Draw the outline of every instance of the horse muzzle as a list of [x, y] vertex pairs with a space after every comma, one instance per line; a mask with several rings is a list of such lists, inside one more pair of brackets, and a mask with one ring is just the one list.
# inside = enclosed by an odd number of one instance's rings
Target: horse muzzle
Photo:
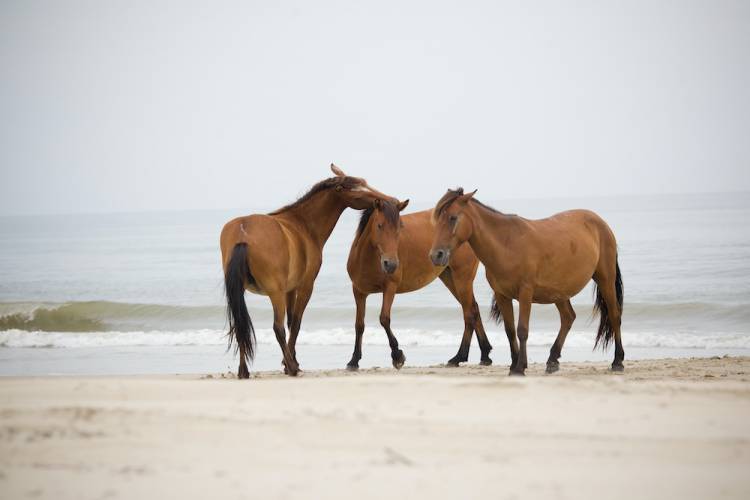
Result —
[[450, 258], [450, 250], [444, 249], [435, 249], [430, 252], [430, 258], [434, 266], [447, 266]]
[[397, 270], [399, 263], [398, 259], [381, 258], [381, 267], [383, 271], [387, 274], [393, 274]]

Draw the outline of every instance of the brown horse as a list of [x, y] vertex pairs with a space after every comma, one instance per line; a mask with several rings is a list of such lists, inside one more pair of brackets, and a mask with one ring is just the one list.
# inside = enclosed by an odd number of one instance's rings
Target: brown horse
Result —
[[[547, 373], [559, 370], [559, 359], [566, 336], [576, 316], [569, 299], [580, 292], [592, 277], [596, 284], [594, 308], [602, 313], [595, 343], [606, 349], [614, 336], [615, 352], [612, 371], [622, 371], [624, 355], [620, 330], [623, 299], [623, 285], [617, 257], [616, 239], [609, 226], [595, 213], [585, 210], [570, 210], [542, 220], [528, 220], [518, 216], [504, 214], [473, 199], [474, 192], [465, 195], [461, 188], [455, 191], [450, 190], [438, 202], [433, 211], [436, 232], [430, 255], [435, 266], [444, 266], [454, 249], [467, 240], [486, 269], [487, 279], [494, 292], [493, 316], [498, 322], [502, 318], [511, 345], [512, 357], [511, 374], [523, 375], [527, 364], [527, 341], [531, 303], [556, 304], [561, 318], [561, 327], [547, 360]], [[519, 301], [518, 335], [520, 350], [515, 341], [513, 298]]]
[[362, 334], [364, 330], [365, 304], [368, 294], [383, 293], [380, 321], [388, 337], [393, 366], [398, 369], [404, 365], [405, 358], [390, 327], [391, 309], [395, 294], [411, 292], [423, 288], [439, 277], [462, 306], [465, 328], [458, 353], [448, 361], [448, 365], [457, 366], [461, 362], [467, 361], [472, 334], [476, 330], [481, 352], [481, 365], [489, 365], [493, 362], [488, 355], [492, 348], [485, 333], [473, 291], [473, 283], [479, 262], [468, 244], [459, 247], [445, 264], [439, 267], [432, 266], [428, 255], [434, 232], [430, 219], [430, 211], [422, 211], [400, 217], [399, 212], [407, 206], [408, 200], [398, 204], [378, 200], [362, 214], [356, 236], [350, 251], [347, 267], [352, 282], [356, 308], [355, 332], [356, 336], [354, 351], [347, 368], [356, 371], [361, 355]]
[[[314, 282], [322, 262], [322, 249], [345, 208], [363, 209], [371, 206], [376, 199], [396, 201], [370, 187], [364, 179], [347, 176], [332, 163], [331, 168], [336, 176], [319, 182], [294, 203], [266, 215], [258, 214], [236, 218], [226, 224], [221, 233], [220, 241], [225, 279], [230, 347], [234, 339], [240, 354], [238, 378], [249, 378], [248, 362], [254, 358], [254, 330], [244, 299], [244, 290], [270, 297], [274, 315], [273, 329], [282, 353], [286, 373], [293, 376], [299, 371], [295, 347], [303, 313], [312, 293]], [[287, 345], [284, 323], [285, 313], [290, 331], [289, 345]]]

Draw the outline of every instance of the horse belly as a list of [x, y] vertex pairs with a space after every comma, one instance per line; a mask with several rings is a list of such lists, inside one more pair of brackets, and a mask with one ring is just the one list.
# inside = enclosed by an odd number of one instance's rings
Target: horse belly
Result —
[[404, 278], [399, 285], [396, 293], [407, 293], [418, 290], [425, 287], [435, 280], [437, 275], [414, 277], [408, 280]]
[[250, 285], [246, 287], [247, 291], [256, 295], [268, 296], [267, 295], [267, 293], [261, 289], [261, 288], [256, 285]]
[[553, 264], [548, 266], [539, 273], [534, 288], [534, 301], [538, 303], [554, 303], [567, 300], [581, 292], [592, 278], [598, 261], [598, 256], [595, 251], [589, 252], [583, 251], [574, 258], [566, 256]]

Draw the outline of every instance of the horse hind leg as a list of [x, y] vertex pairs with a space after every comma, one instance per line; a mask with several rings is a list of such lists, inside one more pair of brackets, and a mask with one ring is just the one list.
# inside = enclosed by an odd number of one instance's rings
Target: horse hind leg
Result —
[[569, 300], [555, 303], [560, 315], [561, 323], [558, 335], [550, 350], [550, 354], [547, 362], [546, 373], [553, 373], [559, 370], [559, 360], [566, 337], [571, 328], [576, 316], [575, 312]]
[[604, 300], [607, 306], [607, 310], [608, 320], [612, 328], [615, 344], [615, 352], [613, 362], [611, 366], [612, 371], [623, 371], [624, 367], [623, 362], [625, 353], [622, 345], [621, 334], [621, 310], [616, 298], [614, 287], [612, 287], [612, 290], [608, 290], [603, 293]]
[[499, 324], [502, 320], [508, 341], [511, 355], [511, 360], [510, 371], [513, 372], [517, 365], [519, 349], [515, 326], [515, 321], [512, 300], [495, 294], [491, 315]]
[[601, 341], [605, 349], [611, 337], [613, 337], [615, 344], [614, 360], [611, 366], [612, 371], [624, 371], [623, 359], [625, 354], [623, 348], [621, 336], [622, 293], [622, 282], [619, 267], [615, 258], [614, 272], [595, 274], [594, 279], [597, 285], [596, 300], [601, 316], [599, 330], [597, 336], [597, 342]]
[[493, 362], [489, 355], [493, 348], [488, 338], [484, 329], [478, 304], [474, 297], [472, 301], [473, 302], [474, 320], [475, 330], [481, 353], [480, 365], [486, 366], [490, 366]]
[[294, 309], [292, 315], [292, 319], [288, 344], [288, 349], [293, 360], [299, 369], [299, 364], [296, 355], [296, 344], [301, 325], [302, 318], [312, 293], [312, 283], [310, 285], [298, 288], [295, 295], [294, 302]]
[[293, 322], [297, 292], [296, 290], [292, 290], [286, 294], [286, 305], [287, 325], [287, 329], [291, 331]]

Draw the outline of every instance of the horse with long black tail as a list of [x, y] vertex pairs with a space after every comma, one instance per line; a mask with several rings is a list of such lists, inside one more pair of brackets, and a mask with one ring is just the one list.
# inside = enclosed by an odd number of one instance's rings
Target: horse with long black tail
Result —
[[[278, 343], [282, 351], [285, 373], [294, 377], [300, 369], [296, 356], [296, 340], [299, 333], [303, 313], [311, 296], [315, 279], [322, 263], [322, 249], [345, 208], [364, 209], [372, 206], [376, 199], [399, 203], [396, 199], [387, 196], [371, 187], [364, 179], [348, 176], [335, 165], [330, 165], [335, 177], [321, 181], [295, 202], [268, 214], [257, 214], [236, 218], [226, 224], [222, 230], [220, 240], [224, 272], [230, 347], [235, 343], [240, 358], [238, 372], [238, 378], [249, 378], [248, 363], [254, 359], [255, 351], [254, 329], [244, 298], [245, 291], [268, 296], [273, 306], [273, 329]], [[285, 314], [290, 332], [288, 343], [284, 324]]]
[[[547, 373], [558, 371], [562, 345], [576, 317], [570, 299], [581, 291], [592, 278], [596, 284], [595, 310], [601, 313], [595, 344], [606, 348], [613, 339], [615, 344], [614, 360], [611, 367], [613, 371], [622, 371], [624, 355], [620, 331], [623, 302], [623, 283], [619, 266], [615, 236], [607, 223], [596, 214], [587, 210], [570, 210], [539, 220], [530, 220], [514, 215], [504, 214], [473, 199], [474, 192], [465, 194], [461, 188], [447, 192], [438, 202], [433, 211], [433, 220], [437, 228], [430, 255], [435, 266], [445, 266], [456, 247], [467, 241], [486, 269], [486, 275], [494, 294], [493, 317], [504, 321], [512, 353], [511, 374], [523, 375], [527, 365], [527, 343], [531, 303], [556, 304], [561, 318], [560, 332], [550, 350], [547, 366]], [[519, 301], [519, 315], [517, 333], [514, 323], [513, 299]]]

